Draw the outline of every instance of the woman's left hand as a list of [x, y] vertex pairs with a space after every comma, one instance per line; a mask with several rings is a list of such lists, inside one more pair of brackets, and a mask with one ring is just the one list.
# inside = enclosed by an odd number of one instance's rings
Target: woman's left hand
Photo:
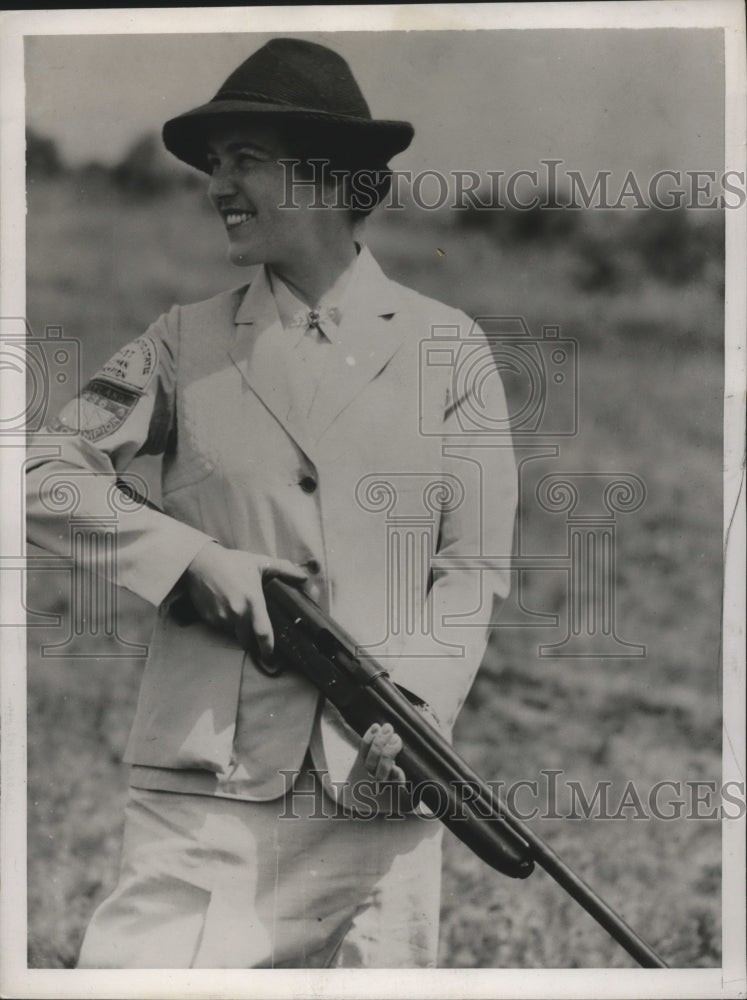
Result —
[[395, 762], [395, 757], [402, 748], [402, 740], [395, 732], [390, 723], [382, 725], [374, 724], [368, 729], [361, 739], [359, 751], [359, 756], [370, 777], [378, 781], [384, 781], [405, 782], [404, 772]]

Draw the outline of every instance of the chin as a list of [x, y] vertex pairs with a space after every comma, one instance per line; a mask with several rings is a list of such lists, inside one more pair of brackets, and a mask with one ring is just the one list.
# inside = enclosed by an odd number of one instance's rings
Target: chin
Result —
[[232, 265], [239, 267], [247, 267], [263, 263], [258, 257], [256, 251], [252, 252], [246, 248], [236, 247], [229, 245], [227, 252], [228, 259]]

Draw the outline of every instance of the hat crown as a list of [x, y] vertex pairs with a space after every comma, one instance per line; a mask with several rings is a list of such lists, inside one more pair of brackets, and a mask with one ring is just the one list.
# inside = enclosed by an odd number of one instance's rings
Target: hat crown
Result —
[[248, 58], [228, 77], [214, 97], [213, 102], [236, 98], [273, 104], [281, 104], [326, 113], [371, 121], [370, 109], [344, 57], [321, 45], [296, 38], [275, 38]]
[[295, 128], [302, 140], [304, 152], [310, 155], [338, 156], [347, 162], [352, 157], [369, 167], [387, 163], [392, 156], [407, 148], [413, 136], [413, 128], [410, 122], [372, 118], [368, 105], [345, 59], [327, 47], [300, 39], [283, 37], [270, 40], [232, 72], [211, 100], [166, 122], [162, 133], [166, 148], [181, 160], [207, 173], [211, 172], [207, 154], [210, 130], [221, 124], [249, 116], [256, 121], [258, 117]]

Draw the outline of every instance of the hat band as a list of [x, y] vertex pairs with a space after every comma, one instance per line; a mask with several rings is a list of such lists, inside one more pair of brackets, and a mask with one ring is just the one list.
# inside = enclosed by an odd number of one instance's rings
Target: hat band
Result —
[[280, 97], [276, 95], [272, 97], [257, 92], [239, 91], [232, 91], [226, 90], [219, 92], [213, 100], [213, 102], [220, 101], [227, 99], [248, 100], [260, 103], [273, 104], [279, 104], [295, 106], [295, 102]]
[[318, 115], [334, 119], [347, 120], [353, 123], [368, 123], [373, 124], [370, 114], [363, 114], [359, 111], [354, 112], [306, 106], [299, 106], [295, 100], [284, 98], [278, 95], [270, 96], [259, 92], [232, 90], [222, 90], [211, 100], [211, 104], [217, 103], [227, 100], [237, 100], [277, 106], [285, 106], [301, 115]]

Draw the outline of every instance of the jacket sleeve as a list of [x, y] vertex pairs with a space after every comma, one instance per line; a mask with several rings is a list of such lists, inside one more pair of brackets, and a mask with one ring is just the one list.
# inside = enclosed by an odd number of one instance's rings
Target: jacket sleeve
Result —
[[138, 338], [116, 353], [42, 432], [31, 437], [26, 468], [27, 538], [32, 542], [57, 555], [70, 557], [72, 529], [93, 535], [104, 526], [115, 525], [115, 557], [96, 544], [88, 544], [85, 568], [102, 574], [156, 605], [164, 599], [196, 554], [212, 537], [139, 503], [127, 503], [116, 485], [116, 479], [137, 455], [163, 453], [175, 428], [175, 403], [179, 332], [179, 307], [175, 307]]
[[425, 599], [425, 618], [438, 642], [443, 644], [437, 656], [422, 656], [417, 651], [417, 637], [405, 638], [396, 656], [392, 679], [418, 696], [430, 706], [447, 733], [451, 729], [472, 685], [487, 647], [491, 622], [510, 589], [509, 565], [517, 500], [517, 477], [505, 393], [487, 341], [482, 340], [483, 363], [470, 365], [481, 377], [462, 384], [460, 395], [447, 393], [442, 436], [443, 470], [452, 486], [446, 490], [431, 573], [431, 584]]

